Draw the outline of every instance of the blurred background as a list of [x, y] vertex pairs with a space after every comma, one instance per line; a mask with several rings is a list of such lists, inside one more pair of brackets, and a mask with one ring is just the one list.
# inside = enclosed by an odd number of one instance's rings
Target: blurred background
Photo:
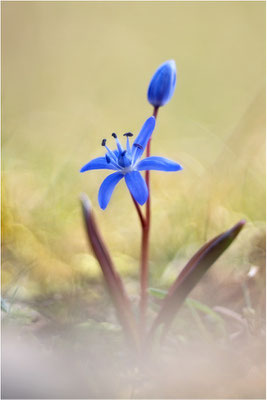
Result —
[[[140, 227], [130, 196], [123, 182], [119, 184], [106, 211], [99, 209], [96, 194], [107, 171], [96, 171], [80, 174], [79, 169], [91, 159], [103, 154], [101, 140], [107, 137], [109, 146], [113, 147], [111, 133], [116, 132], [119, 136], [129, 131], [137, 135], [143, 123], [153, 112], [145, 96], [151, 77], [158, 65], [169, 59], [175, 59], [177, 67], [177, 87], [171, 102], [160, 110], [152, 144], [152, 154], [170, 158], [182, 164], [185, 170], [177, 173], [154, 172], [152, 178], [151, 287], [167, 288], [188, 259], [206, 240], [228, 228], [243, 217], [248, 222], [236, 241], [203, 281], [194, 296], [210, 306], [223, 305], [241, 314], [245, 306], [262, 315], [264, 306], [265, 186], [265, 2], [2, 2], [2, 296], [4, 300], [4, 326], [27, 328], [27, 339], [32, 346], [33, 325], [50, 334], [51, 323], [76, 325], [88, 320], [104, 322], [110, 319], [109, 300], [102, 287], [101, 272], [87, 244], [78, 196], [84, 191], [90, 197], [105, 240], [113, 256], [117, 269], [122, 275], [133, 301], [138, 301]], [[257, 267], [256, 281], [248, 298], [242, 287], [252, 266]], [[259, 383], [255, 387], [262, 388], [263, 380], [256, 373]], [[53, 329], [53, 340], [59, 336]], [[251, 391], [250, 396], [262, 394]]]

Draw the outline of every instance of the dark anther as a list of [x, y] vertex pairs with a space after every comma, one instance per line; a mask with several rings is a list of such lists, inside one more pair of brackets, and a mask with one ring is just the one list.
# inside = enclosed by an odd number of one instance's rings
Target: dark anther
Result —
[[139, 149], [143, 150], [143, 146], [139, 145], [141, 144], [134, 143], [135, 144], [133, 145]]
[[106, 139], [103, 139], [101, 143], [102, 146], [105, 146], [106, 144]]
[[111, 160], [107, 154], [105, 155], [107, 163], [109, 164], [111, 161]]
[[117, 136], [116, 133], [112, 133], [112, 138], [113, 136], [116, 140]]
[[121, 154], [122, 157], [125, 156], [126, 152], [126, 150], [124, 150]]
[[134, 135], [130, 132], [123, 134], [123, 136], [131, 137]]

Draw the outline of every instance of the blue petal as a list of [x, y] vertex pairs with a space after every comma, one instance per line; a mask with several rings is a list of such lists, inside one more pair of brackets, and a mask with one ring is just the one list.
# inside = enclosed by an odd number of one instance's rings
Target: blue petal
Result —
[[104, 210], [107, 206], [109, 202], [114, 189], [118, 182], [122, 179], [124, 175], [119, 172], [117, 172], [110, 175], [106, 178], [105, 178], [100, 187], [98, 195], [98, 200], [100, 207]]
[[137, 171], [134, 171], [130, 172], [125, 175], [125, 179], [127, 186], [135, 200], [141, 205], [143, 205], [146, 201], [148, 197], [148, 189], [145, 181], [141, 174]]
[[158, 67], [151, 80], [149, 86], [147, 96], [149, 101], [152, 105], [157, 107], [162, 106], [169, 102], [174, 92], [176, 84], [176, 65], [174, 60], [169, 60]]
[[[141, 157], [143, 153], [152, 134], [155, 127], [155, 121], [156, 123], [155, 117], [152, 116], [145, 121], [144, 125], [143, 125], [139, 134], [135, 140], [132, 147], [132, 152], [134, 153], [135, 151], [135, 155], [134, 159], [136, 160]], [[141, 148], [136, 148], [135, 149], [136, 145], [141, 146]]]
[[139, 171], [146, 170], [150, 170], [169, 171], [178, 171], [183, 169], [183, 167], [179, 164], [171, 160], [161, 157], [151, 156], [153, 157], [149, 157], [142, 160], [138, 163], [137, 168]]
[[116, 170], [116, 168], [114, 166], [109, 163], [107, 163], [107, 161], [105, 157], [99, 157], [92, 160], [81, 168], [80, 172], [84, 172], [89, 170], [102, 169], [107, 169]]

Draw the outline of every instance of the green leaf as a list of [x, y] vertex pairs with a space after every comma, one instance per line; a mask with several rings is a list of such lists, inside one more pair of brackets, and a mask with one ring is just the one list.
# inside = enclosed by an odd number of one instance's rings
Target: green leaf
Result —
[[149, 294], [150, 294], [155, 297], [160, 299], [164, 299], [167, 294], [167, 291], [165, 290], [154, 288], [148, 288], [148, 290]]
[[205, 314], [210, 316], [211, 317], [215, 320], [219, 322], [224, 322], [223, 318], [217, 313], [208, 306], [206, 304], [202, 303], [201, 302], [191, 298], [187, 298], [186, 301], [185, 301], [188, 306], [193, 307], [198, 310]]
[[191, 310], [194, 309], [199, 311], [210, 317], [216, 322], [219, 329], [223, 335], [226, 335], [226, 331], [224, 323], [224, 320], [220, 315], [205, 304], [201, 302], [191, 298], [187, 298], [185, 301], [186, 304]]

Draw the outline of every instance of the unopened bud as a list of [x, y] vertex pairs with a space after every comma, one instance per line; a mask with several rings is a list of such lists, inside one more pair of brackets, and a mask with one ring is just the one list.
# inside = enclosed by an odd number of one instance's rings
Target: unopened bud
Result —
[[158, 67], [151, 80], [149, 86], [147, 96], [150, 103], [155, 107], [159, 107], [164, 105], [168, 103], [173, 95], [175, 89], [176, 83], [176, 65], [174, 60], [169, 60], [164, 63]]

